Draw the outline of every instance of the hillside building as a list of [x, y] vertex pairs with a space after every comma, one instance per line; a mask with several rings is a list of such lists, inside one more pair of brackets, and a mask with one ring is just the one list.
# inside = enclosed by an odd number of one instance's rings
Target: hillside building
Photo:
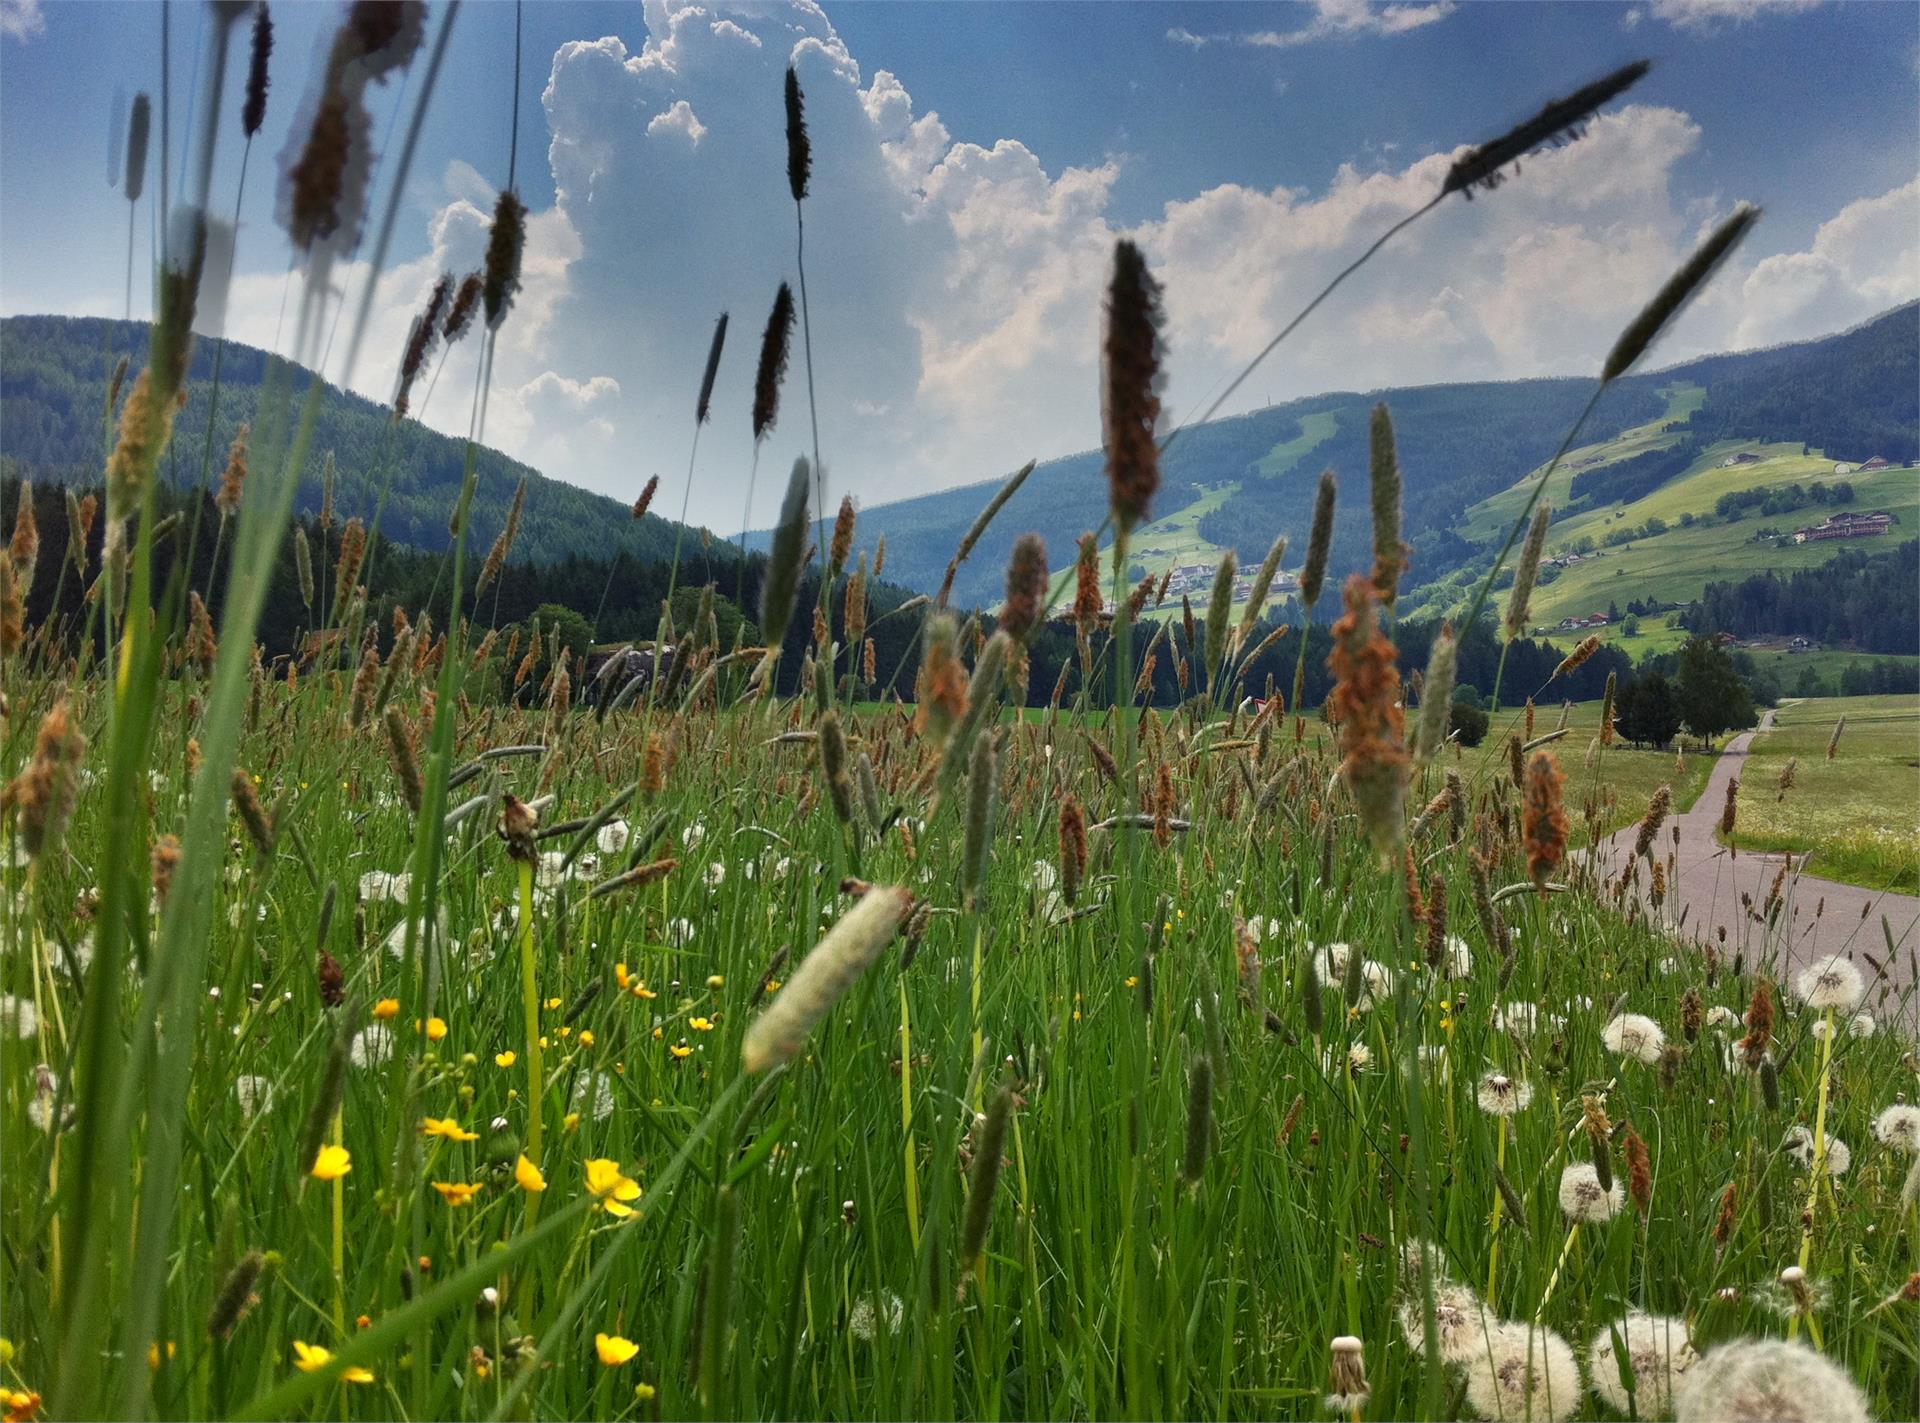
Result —
[[1872, 511], [1858, 514], [1842, 513], [1833, 515], [1819, 525], [1800, 528], [1793, 535], [1794, 544], [1886, 534], [1899, 522], [1896, 516], [1887, 511]]

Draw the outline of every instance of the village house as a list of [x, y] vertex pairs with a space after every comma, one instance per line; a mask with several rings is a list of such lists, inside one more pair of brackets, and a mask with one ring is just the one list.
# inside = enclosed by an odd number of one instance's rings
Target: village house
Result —
[[1794, 544], [1886, 534], [1898, 521], [1896, 516], [1886, 510], [1861, 513], [1841, 513], [1833, 515], [1819, 525], [1797, 529], [1792, 536]]
[[1889, 461], [1883, 457], [1876, 455], [1858, 466], [1859, 472], [1872, 472], [1886, 469], [1890, 467]]
[[1741, 451], [1727, 457], [1721, 462], [1721, 466], [1725, 468], [1761, 462], [1762, 458], [1758, 453], [1747, 451]]

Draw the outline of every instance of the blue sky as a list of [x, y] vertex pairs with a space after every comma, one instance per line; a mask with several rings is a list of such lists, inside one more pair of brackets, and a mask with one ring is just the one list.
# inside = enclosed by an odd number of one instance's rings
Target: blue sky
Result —
[[[1429, 192], [1444, 156], [1629, 57], [1651, 56], [1655, 72], [1576, 146], [1534, 160], [1498, 194], [1440, 209], [1251, 384], [1240, 407], [1324, 389], [1584, 371], [1703, 227], [1742, 199], [1765, 205], [1765, 223], [1662, 356], [1793, 339], [1839, 328], [1920, 291], [1920, 8], [1904, 4], [1651, 0], [1647, 3], [858, 4], [649, 0], [525, 6], [517, 182], [533, 211], [526, 295], [503, 334], [489, 438], [557, 476], [619, 494], [682, 465], [692, 386], [714, 315], [729, 308], [736, 326], [690, 509], [720, 529], [763, 520], [779, 479], [765, 478], [747, 514], [745, 404], [755, 337], [776, 283], [792, 276], [791, 220], [780, 167], [778, 73], [793, 58], [807, 86], [821, 164], [810, 212], [809, 275], [828, 464], [867, 502], [976, 479], [1097, 442], [1093, 353], [1105, 256], [1116, 234], [1136, 235], [1168, 287], [1173, 409], [1182, 410], [1260, 345], [1325, 275]], [[107, 182], [109, 114], [136, 89], [159, 91], [161, 9], [157, 4], [0, 0], [0, 311], [121, 312], [128, 208]], [[384, 398], [408, 318], [439, 271], [473, 266], [507, 161], [516, 11], [500, 0], [470, 0], [456, 23], [354, 385]], [[228, 329], [246, 341], [273, 343], [292, 259], [275, 222], [277, 175], [314, 57], [340, 14], [332, 3], [280, 4], [269, 119], [251, 154]], [[183, 145], [211, 19], [203, 5], [171, 6], [174, 149]], [[227, 209], [237, 178], [240, 36], [212, 192]], [[421, 64], [402, 82], [371, 91], [376, 136], [413, 101]], [[792, 404], [762, 462], [780, 468], [804, 443]], [[437, 397], [429, 422], [462, 429], [465, 402]], [[144, 202], [136, 236], [144, 263], [153, 204]]]

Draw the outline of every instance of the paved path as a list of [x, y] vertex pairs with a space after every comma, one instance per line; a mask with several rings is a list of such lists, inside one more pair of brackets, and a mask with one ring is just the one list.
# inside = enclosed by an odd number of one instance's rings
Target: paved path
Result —
[[[1915, 960], [1920, 954], [1920, 898], [1829, 881], [1798, 871], [1802, 858], [1737, 850], [1731, 854], [1715, 837], [1729, 782], [1742, 774], [1753, 731], [1731, 739], [1717, 761], [1708, 784], [1689, 812], [1671, 816], [1659, 834], [1657, 854], [1664, 860], [1674, 849], [1670, 826], [1679, 829], [1678, 874], [1659, 918], [1692, 942], [1725, 942], [1727, 953], [1744, 952], [1749, 965], [1784, 953], [1790, 967], [1831, 953], [1866, 954], [1885, 966], [1887, 979], [1896, 996], [1916, 984]], [[1618, 876], [1632, 855], [1638, 827], [1629, 826], [1596, 849], [1609, 873]], [[1771, 929], [1754, 918], [1742, 896], [1748, 897], [1755, 912], [1763, 906], [1784, 860], [1792, 862], [1783, 891], [1784, 907]], [[1643, 863], [1638, 880], [1644, 900], [1648, 873]], [[1775, 713], [1767, 711], [1758, 730], [1770, 730]], [[1885, 941], [1889, 931], [1898, 951], [1889, 958]], [[1873, 964], [1859, 962], [1870, 982], [1876, 977]]]

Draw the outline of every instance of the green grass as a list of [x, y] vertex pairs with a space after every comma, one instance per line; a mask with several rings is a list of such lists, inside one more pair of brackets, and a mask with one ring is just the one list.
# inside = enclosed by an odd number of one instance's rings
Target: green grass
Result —
[[[1792, 700], [1779, 707], [1774, 730], [1754, 736], [1742, 784], [1736, 837], [1742, 847], [1811, 852], [1810, 873], [1864, 886], [1920, 893], [1920, 706], [1913, 698], [1889, 696]], [[1847, 718], [1834, 759], [1826, 759], [1826, 749], [1837, 720]], [[1795, 762], [1794, 784], [1782, 794], [1779, 780], [1789, 761]]]
[[1300, 433], [1294, 439], [1274, 445], [1255, 465], [1261, 475], [1271, 478], [1281, 477], [1295, 469], [1308, 454], [1331, 438], [1338, 428], [1338, 413], [1329, 411], [1304, 415], [1299, 420]]

